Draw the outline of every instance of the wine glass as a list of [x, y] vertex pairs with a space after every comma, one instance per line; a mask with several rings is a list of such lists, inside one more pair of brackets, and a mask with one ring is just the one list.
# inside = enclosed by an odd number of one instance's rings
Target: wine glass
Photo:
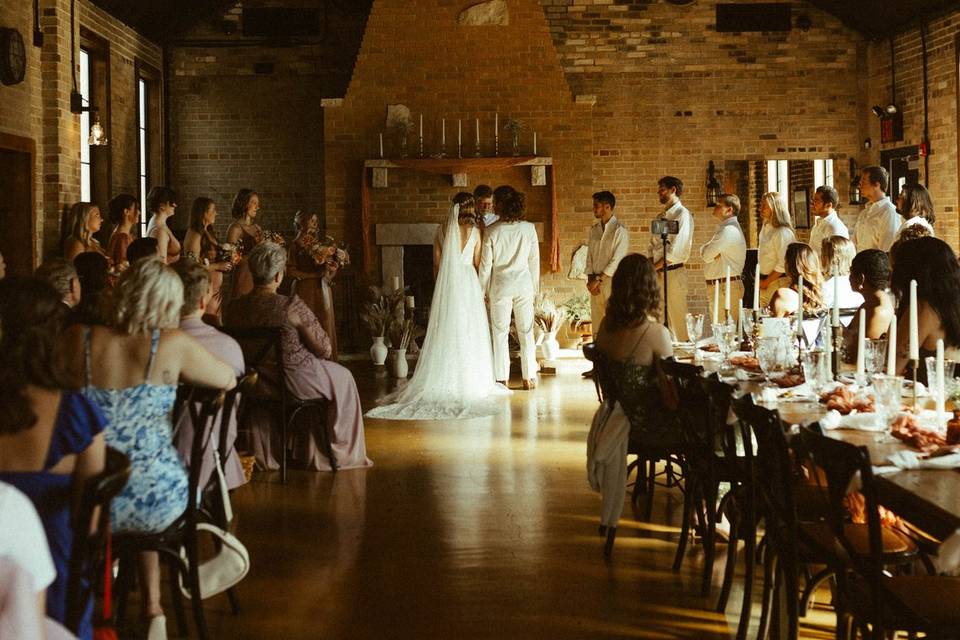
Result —
[[759, 365], [764, 375], [764, 387], [767, 388], [774, 386], [770, 380], [771, 374], [782, 370], [784, 362], [784, 354], [783, 341], [780, 336], [759, 337], [757, 348], [757, 356]]
[[865, 371], [868, 376], [884, 373], [886, 361], [888, 343], [886, 338], [879, 338], [877, 339], [865, 339], [865, 357], [864, 361], [865, 367]]
[[696, 351], [698, 342], [703, 332], [704, 314], [699, 314], [687, 313], [685, 319], [688, 336], [693, 345], [695, 353]]
[[[900, 409], [903, 377], [878, 374], [872, 377], [875, 402], [878, 416], [882, 421], [883, 426], [887, 426]], [[880, 441], [888, 442], [890, 438], [884, 438]]]

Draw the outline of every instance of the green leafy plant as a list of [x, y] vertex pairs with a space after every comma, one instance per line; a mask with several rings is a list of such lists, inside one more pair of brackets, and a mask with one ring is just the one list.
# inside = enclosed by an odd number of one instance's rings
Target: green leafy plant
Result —
[[589, 297], [585, 294], [581, 295], [573, 296], [563, 303], [562, 307], [571, 326], [575, 328], [583, 323], [591, 320], [591, 313]]

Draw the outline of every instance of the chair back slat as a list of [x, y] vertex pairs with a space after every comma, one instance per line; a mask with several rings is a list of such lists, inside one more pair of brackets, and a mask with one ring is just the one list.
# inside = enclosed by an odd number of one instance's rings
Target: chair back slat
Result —
[[703, 367], [677, 361], [673, 358], [665, 358], [660, 361], [661, 369], [668, 382], [673, 385], [679, 400], [677, 414], [682, 440], [685, 446], [704, 455], [712, 455], [713, 447], [709, 417], [709, 398], [702, 383]]
[[238, 343], [243, 353], [246, 366], [257, 373], [253, 390], [249, 392], [251, 396], [280, 401], [285, 391], [285, 381], [282, 363], [282, 327], [237, 327], [225, 326], [221, 330], [235, 339]]

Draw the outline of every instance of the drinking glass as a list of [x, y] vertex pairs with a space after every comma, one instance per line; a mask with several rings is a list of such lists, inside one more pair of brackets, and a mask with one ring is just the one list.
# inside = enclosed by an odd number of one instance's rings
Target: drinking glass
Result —
[[902, 402], [901, 398], [903, 377], [879, 374], [872, 377], [874, 391], [875, 403], [878, 415], [886, 427], [900, 410]]
[[[955, 373], [956, 361], [944, 359], [944, 386], [945, 398], [950, 398], [953, 394], [956, 388]], [[938, 392], [936, 385], [936, 356], [929, 356], [925, 358], [925, 363], [927, 375], [927, 385], [932, 397], [937, 398]]]
[[784, 351], [783, 340], [779, 337], [762, 337], [758, 340], [757, 353], [758, 361], [761, 369], [764, 375], [764, 386], [769, 387], [773, 386], [770, 380], [770, 375], [775, 372], [783, 370], [784, 363]]
[[865, 371], [868, 377], [875, 374], [880, 374], [884, 373], [886, 369], [887, 351], [888, 343], [887, 338], [881, 338], [877, 339], [865, 339], [865, 356], [864, 361], [865, 367]]
[[695, 349], [699, 340], [703, 332], [704, 314], [699, 314], [687, 313], [685, 318], [688, 335]]
[[802, 360], [802, 368], [804, 377], [806, 382], [815, 393], [819, 392], [829, 380], [830, 368], [830, 362], [826, 352], [821, 349], [813, 349], [803, 353]]

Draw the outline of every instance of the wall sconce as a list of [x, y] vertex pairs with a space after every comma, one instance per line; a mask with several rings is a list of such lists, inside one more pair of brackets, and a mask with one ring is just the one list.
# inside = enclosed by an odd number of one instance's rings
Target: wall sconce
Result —
[[849, 161], [850, 168], [850, 172], [849, 203], [858, 205], [861, 204], [862, 198], [860, 190], [860, 176], [856, 161], [851, 157]]
[[94, 120], [90, 127], [90, 131], [88, 139], [88, 144], [91, 146], [106, 146], [108, 142], [105, 132], [100, 123], [99, 113], [94, 112]]
[[899, 109], [895, 104], [891, 103], [884, 106], [874, 106], [870, 109], [874, 115], [879, 118], [883, 118], [892, 116], [898, 113]]
[[709, 207], [715, 207], [722, 194], [720, 185], [716, 178], [714, 161], [710, 160], [708, 164], [707, 177], [707, 189], [706, 193], [707, 205]]

